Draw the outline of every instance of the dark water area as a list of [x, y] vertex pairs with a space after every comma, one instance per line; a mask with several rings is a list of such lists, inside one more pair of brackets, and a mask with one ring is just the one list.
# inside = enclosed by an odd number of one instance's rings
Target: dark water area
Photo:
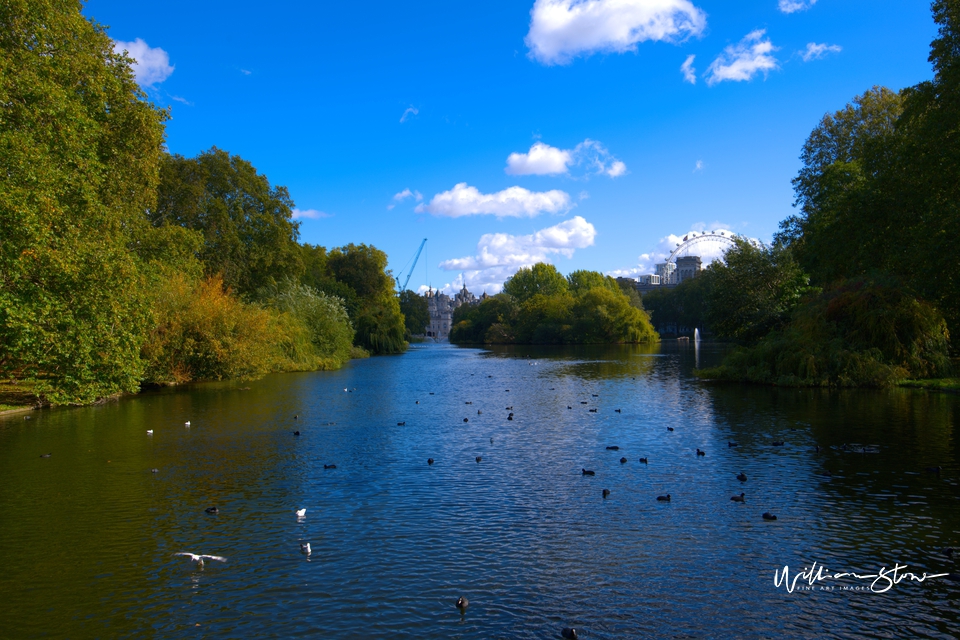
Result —
[[[960, 583], [947, 577], [892, 581], [832, 576], [837, 572], [872, 575], [899, 563], [898, 575], [960, 573], [960, 396], [912, 390], [801, 390], [702, 384], [690, 372], [719, 360], [718, 347], [667, 343], [649, 347], [478, 350], [441, 345], [415, 346], [406, 355], [355, 361], [339, 372], [276, 375], [250, 384], [220, 383], [149, 393], [90, 408], [47, 410], [0, 417], [0, 638], [114, 637], [559, 638], [562, 627], [577, 627], [581, 638], [708, 637], [764, 638], [796, 636], [950, 638], [960, 636]], [[814, 563], [825, 571], [820, 580], [775, 584], [775, 573], [789, 566], [790, 578]], [[227, 557], [199, 568], [179, 551]], [[461, 594], [471, 601], [463, 616], [453, 605]], [[311, 543], [311, 555], [301, 554], [300, 542]]]

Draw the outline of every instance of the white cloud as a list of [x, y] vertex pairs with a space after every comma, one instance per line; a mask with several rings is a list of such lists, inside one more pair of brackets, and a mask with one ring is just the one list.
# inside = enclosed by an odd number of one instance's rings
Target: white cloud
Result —
[[681, 66], [681, 71], [684, 77], [684, 81], [688, 82], [691, 84], [696, 84], [695, 68], [693, 66], [693, 62], [695, 58], [695, 55], [689, 55]]
[[553, 175], [570, 173], [571, 167], [583, 167], [586, 175], [597, 175], [604, 174], [610, 177], [618, 177], [628, 172], [625, 163], [613, 157], [605, 147], [599, 142], [588, 138], [574, 148], [565, 150], [539, 142], [533, 144], [528, 153], [511, 153], [508, 157], [505, 172], [510, 175]]
[[485, 194], [464, 182], [456, 185], [451, 190], [436, 194], [428, 204], [419, 204], [415, 210], [420, 213], [426, 212], [437, 216], [460, 217], [469, 215], [490, 214], [500, 217], [534, 217], [542, 213], [559, 213], [567, 211], [574, 206], [568, 194], [557, 189], [545, 192], [532, 192], [519, 186], [515, 186], [493, 194]]
[[843, 49], [838, 45], [818, 44], [810, 41], [804, 51], [799, 52], [804, 62], [807, 62], [825, 57], [826, 53], [839, 53]]
[[528, 235], [513, 235], [501, 233], [484, 234], [478, 242], [477, 255], [441, 262], [439, 266], [445, 271], [461, 271], [464, 276], [444, 286], [443, 291], [461, 288], [465, 279], [468, 289], [478, 294], [483, 291], [493, 294], [500, 291], [504, 281], [522, 267], [528, 267], [539, 262], [549, 262], [552, 256], [559, 255], [571, 258], [576, 250], [594, 245], [596, 234], [594, 226], [578, 215], [571, 219]]
[[763, 72], [765, 77], [769, 71], [779, 68], [778, 61], [770, 54], [777, 50], [769, 39], [763, 40], [765, 30], [756, 30], [746, 35], [737, 45], [727, 46], [721, 54], [712, 62], [707, 71], [707, 85], [713, 85], [725, 80], [738, 81], [751, 80], [758, 72]]
[[697, 160], [693, 172], [697, 172], [702, 171], [703, 167], [704, 169], [704, 164], [702, 160]]
[[321, 211], [313, 209], [301, 210], [295, 207], [292, 212], [292, 217], [294, 220], [305, 219], [316, 219], [332, 217], [333, 214], [331, 214]]
[[401, 117], [399, 122], [403, 124], [410, 115], [418, 115], [419, 111], [417, 108], [411, 106], [406, 109]]
[[531, 147], [528, 153], [511, 153], [508, 157], [505, 172], [510, 175], [549, 175], [560, 174], [568, 172], [568, 166], [573, 160], [571, 150], [562, 150], [540, 142], [536, 142]]
[[175, 67], [170, 65], [168, 53], [160, 48], [150, 48], [142, 38], [138, 38], [132, 42], [114, 41], [114, 51], [119, 54], [124, 53], [135, 61], [132, 67], [134, 71], [136, 80], [141, 86], [152, 86], [166, 80], [173, 72]]
[[706, 14], [687, 0], [536, 0], [531, 12], [530, 29], [525, 39], [531, 57], [544, 64], [567, 64], [577, 55], [588, 55], [597, 51], [623, 52], [636, 50], [637, 43], [648, 41], [663, 41], [674, 42], [702, 34], [706, 26]]
[[798, 11], [809, 9], [818, 1], [816, 0], [779, 0], [778, 6], [781, 12], [788, 14]]
[[395, 204], [409, 198], [414, 198], [417, 202], [421, 202], [423, 198], [422, 194], [418, 191], [411, 191], [408, 187], [393, 196], [393, 203], [387, 206], [387, 210], [391, 210], [397, 205]]

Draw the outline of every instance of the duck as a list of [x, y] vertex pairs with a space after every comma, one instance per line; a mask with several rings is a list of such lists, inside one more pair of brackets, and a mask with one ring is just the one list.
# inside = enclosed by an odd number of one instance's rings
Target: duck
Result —
[[299, 419], [299, 415], [297, 414], [296, 413], [293, 417], [294, 420], [298, 420]]
[[309, 556], [312, 552], [311, 546], [309, 542], [300, 542], [300, 549], [301, 553]]
[[608, 446], [607, 445], [606, 450], [610, 450], [617, 451], [619, 450], [619, 446], [613, 445], [615, 446]]
[[509, 406], [504, 409], [511, 412], [514, 408], [513, 406]]
[[294, 436], [299, 436], [301, 435], [299, 430], [295, 431], [293, 433]]
[[582, 470], [582, 475], [585, 476], [595, 476], [595, 471], [591, 470], [588, 470], [584, 468]]
[[477, 455], [475, 459], [478, 464], [482, 461], [482, 457]]
[[219, 514], [219, 510], [217, 506], [212, 506], [205, 509], [205, 512], [209, 514]]
[[416, 403], [414, 404], [420, 404], [420, 401], [418, 400], [414, 402]]
[[151, 471], [151, 473], [158, 473], [159, 471], [160, 470], [156, 468], [152, 468]]
[[638, 462], [645, 464], [648, 464], [648, 458], [646, 457], [642, 457], [644, 458], [639, 458]]
[[336, 464], [328, 464], [330, 465], [324, 464], [323, 467], [325, 470], [328, 469], [335, 469], [337, 468]]
[[672, 427], [668, 427], [666, 428], [668, 432], [673, 432], [674, 430], [674, 428]]
[[731, 501], [742, 503], [745, 503], [745, 494], [742, 492], [739, 496], [735, 496], [737, 495], [731, 497]]
[[747, 475], [742, 472], [741, 472], [736, 476], [738, 480], [742, 482], [746, 482], [747, 480]]
[[508, 421], [513, 421], [513, 414], [511, 413], [507, 418]]
[[482, 415], [482, 410], [478, 410], [477, 413], [478, 415]]
[[46, 454], [42, 454], [41, 453], [40, 458], [49, 458], [53, 455], [51, 453], [47, 453]]
[[625, 457], [621, 457], [620, 462], [621, 464], [625, 464], [627, 462], [627, 458]]
[[608, 489], [603, 489], [602, 492], [602, 496], [604, 499], [608, 497], [610, 494], [610, 490]]
[[955, 549], [951, 547], [947, 547], [942, 550], [943, 555], [947, 556], [952, 558], [955, 552]]
[[656, 498], [657, 501], [662, 501], [669, 502], [671, 501], [671, 497], [670, 493], [665, 495], [661, 495]]
[[596, 408], [592, 408], [587, 411], [597, 413], [598, 411], [598, 409]]
[[761, 515], [764, 520], [773, 521], [777, 520], [777, 516], [769, 512], [765, 512]]
[[460, 610], [461, 614], [464, 612], [469, 605], [469, 602], [467, 598], [461, 595], [457, 600], [455, 606]]
[[705, 452], [697, 448], [696, 451], [696, 455], [699, 456], [705, 456]]
[[[928, 473], [932, 473], [938, 475], [942, 472], [942, 467], [938, 465], [939, 466], [931, 467], [927, 467], [926, 470]], [[48, 456], [46, 457], [49, 457], [49, 453]]]
[[405, 421], [401, 421], [403, 422], [397, 422], [397, 426], [405, 426]]
[[785, 442], [783, 441], [773, 441], [772, 446], [776, 447], [783, 446], [784, 446]]
[[434, 459], [432, 458], [428, 458], [427, 463], [429, 465], [433, 465], [434, 463]]
[[572, 410], [572, 406], [569, 406], [568, 404], [567, 408], [568, 410]]
[[471, 401], [466, 401], [465, 404], [467, 405], [471, 405], [474, 403]]
[[579, 636], [577, 630], [574, 628], [563, 628], [561, 631], [561, 637], [567, 640], [578, 640]]
[[463, 421], [465, 423], [467, 423], [469, 421], [468, 418], [464, 418]]
[[614, 410], [616, 411], [614, 412], [621, 413], [622, 413], [622, 410], [619, 408], [618, 408]]
[[589, 403], [586, 401], [582, 401], [579, 403], [585, 405]]
[[597, 394], [592, 394], [592, 397], [599, 397], [599, 395]]
[[297, 518], [301, 518], [305, 517], [306, 509], [307, 508], [303, 508], [296, 511]]
[[728, 441], [728, 447], [738, 447], [739, 445], [739, 443], [738, 442]]

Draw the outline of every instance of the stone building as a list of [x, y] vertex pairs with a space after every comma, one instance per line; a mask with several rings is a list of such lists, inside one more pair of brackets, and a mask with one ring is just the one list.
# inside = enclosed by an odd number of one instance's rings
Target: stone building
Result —
[[487, 298], [486, 292], [479, 298], [467, 290], [465, 284], [461, 290], [451, 297], [438, 290], [434, 291], [431, 287], [425, 295], [428, 302], [428, 311], [430, 320], [427, 330], [427, 336], [437, 342], [448, 340], [452, 324], [453, 311], [461, 305], [475, 305]]

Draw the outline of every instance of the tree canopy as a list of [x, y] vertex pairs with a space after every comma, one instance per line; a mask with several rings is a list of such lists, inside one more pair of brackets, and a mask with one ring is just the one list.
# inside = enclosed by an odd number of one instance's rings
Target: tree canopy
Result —
[[191, 159], [176, 155], [166, 156], [162, 167], [156, 207], [149, 209], [148, 218], [154, 226], [175, 225], [202, 232], [204, 242], [200, 255], [208, 275], [219, 274], [226, 285], [243, 294], [250, 294], [260, 288], [288, 277], [299, 277], [303, 269], [298, 243], [299, 223], [291, 219], [293, 203], [285, 187], [274, 186], [246, 160], [214, 147]]
[[138, 354], [149, 318], [136, 256], [128, 250], [142, 221], [142, 212], [153, 205], [161, 160], [166, 112], [153, 106], [136, 84], [129, 59], [113, 52], [113, 43], [102, 27], [83, 18], [76, 0], [10, 0], [0, 5], [0, 175], [0, 331], [0, 376], [37, 380], [38, 392], [58, 402], [80, 402], [137, 388], [143, 371]]

